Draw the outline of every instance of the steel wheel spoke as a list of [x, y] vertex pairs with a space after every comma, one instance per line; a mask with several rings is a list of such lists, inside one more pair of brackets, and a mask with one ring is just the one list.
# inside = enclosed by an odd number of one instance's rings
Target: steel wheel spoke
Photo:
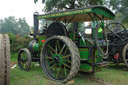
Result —
[[49, 64], [51, 64], [55, 61], [51, 60], [53, 61], [49, 62]]
[[55, 68], [57, 68], [57, 64], [56, 63], [54, 68], [55, 74], [57, 73], [57, 69]]
[[46, 59], [54, 60], [52, 59], [54, 58], [46, 56]]
[[57, 43], [56, 45], [56, 54], [58, 54]]
[[60, 65], [58, 70], [57, 68], [57, 72], [56, 77], [58, 77], [59, 72], [60, 74], [61, 67]]
[[65, 77], [67, 75], [67, 71], [65, 65], [64, 67], [64, 71]]
[[60, 45], [58, 39], [57, 42], [58, 48], [60, 51]]
[[66, 60], [67, 62], [71, 64], [71, 61], [70, 60]]
[[49, 44], [48, 47], [55, 53], [56, 53], [55, 49], [53, 49]]
[[70, 57], [72, 55], [65, 55], [67, 56], [63, 56], [62, 59]]
[[51, 69], [57, 65], [55, 64], [53, 65], [48, 69]]
[[61, 54], [63, 51], [66, 45], [64, 44], [59, 54]]
[[25, 63], [23, 63], [23, 67], [25, 70]]
[[21, 66], [22, 68], [23, 66], [23, 62], [20, 62]]
[[72, 67], [67, 64], [63, 63], [63, 65], [69, 68], [70, 68]]
[[68, 48], [67, 46], [64, 52], [64, 56], [65, 55], [68, 49]]
[[52, 51], [49, 51], [50, 55], [53, 56], [53, 55]]

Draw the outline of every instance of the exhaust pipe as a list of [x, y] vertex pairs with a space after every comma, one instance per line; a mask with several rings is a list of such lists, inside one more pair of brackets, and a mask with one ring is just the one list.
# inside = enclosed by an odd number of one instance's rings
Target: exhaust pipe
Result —
[[36, 35], [38, 35], [39, 23], [38, 17], [39, 13], [37, 12], [35, 12], [34, 15], [34, 39], [36, 39]]

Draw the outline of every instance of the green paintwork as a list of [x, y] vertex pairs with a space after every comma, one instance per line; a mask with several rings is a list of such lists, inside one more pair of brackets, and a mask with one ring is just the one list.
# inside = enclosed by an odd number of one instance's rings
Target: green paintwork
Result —
[[37, 43], [36, 42], [33, 46], [33, 48], [34, 52], [38, 52], [39, 50], [39, 44]]
[[[89, 53], [88, 48], [79, 48], [80, 54], [80, 58], [81, 60], [85, 60], [89, 61], [88, 56], [89, 58]], [[80, 71], [89, 72], [93, 71], [92, 70], [92, 67], [87, 64], [81, 64], [80, 67]]]
[[113, 19], [114, 18], [114, 14], [112, 14], [112, 12], [106, 9], [95, 8], [91, 10], [96, 13], [98, 15], [104, 15], [104, 17], [108, 17]]
[[87, 9], [82, 9], [70, 11], [63, 12], [55, 13], [48, 14], [37, 17], [40, 19], [44, 18], [42, 19], [47, 18], [52, 18], [61, 16], [65, 16], [77, 14], [80, 14], [92, 12], [92, 9], [88, 8], [89, 9], [85, 8]]
[[87, 52], [89, 52], [88, 49], [89, 48], [79, 48], [80, 54], [81, 55], [80, 58], [83, 59], [88, 60], [89, 53]]
[[[79, 48], [80, 53], [80, 57], [82, 60], [86, 60], [91, 63], [92, 63], [93, 56], [96, 56], [95, 57], [95, 63], [99, 63], [103, 61], [103, 58], [100, 53], [97, 49], [92, 49], [96, 52], [94, 52], [95, 54], [94, 55], [90, 57], [89, 56], [89, 49], [87, 48]], [[95, 35], [95, 29], [93, 29], [94, 28], [95, 28], [97, 24], [100, 24], [102, 26], [98, 29], [100, 29], [100, 32], [98, 32], [98, 39], [99, 37], [102, 41], [104, 38], [103, 37], [103, 33], [102, 33], [104, 28], [101, 27], [104, 27], [104, 22], [103, 21], [99, 22], [95, 21], [97, 22], [93, 22], [92, 24], [93, 33], [92, 32], [93, 39], [89, 39], [94, 42], [96, 41], [94, 41]], [[87, 72], [89, 72], [93, 70], [92, 68], [93, 67], [87, 64], [81, 64], [80, 67], [80, 71]], [[87, 46], [91, 46], [90, 43], [86, 42], [88, 41], [82, 41], [84, 40], [80, 39], [80, 46], [84, 46], [82, 47]], [[99, 67], [97, 67], [96, 66], [95, 71], [98, 71], [100, 69], [96, 69]], [[102, 46], [102, 44], [99, 45]], [[96, 46], [95, 44], [94, 46]]]
[[85, 72], [92, 72], [92, 66], [90, 66], [87, 64], [81, 64], [80, 67], [80, 71]]
[[42, 47], [45, 42], [42, 42], [42, 40], [46, 40], [46, 39], [45, 35], [41, 35], [43, 36], [38, 36], [39, 42], [39, 47]]
[[59, 62], [57, 63], [60, 67], [62, 65], [64, 61], [63, 62], [62, 55], [58, 54], [55, 54], [52, 56], [54, 60], [57, 56], [59, 58]]
[[[98, 25], [100, 25], [98, 32], [98, 39], [99, 37], [101, 41], [102, 40], [104, 39], [103, 36], [103, 32], [102, 34], [104, 27], [104, 20], [109, 20], [114, 18], [115, 16], [110, 10], [104, 7], [100, 6], [94, 6], [96, 7], [91, 7], [79, 9], [75, 9], [67, 11], [65, 11], [50, 13], [42, 15], [40, 15], [39, 14], [38, 19], [43, 19], [57, 21], [58, 19], [58, 23], [60, 21], [64, 22], [68, 22], [69, 24], [69, 20], [71, 23], [75, 22], [79, 22], [90, 21], [92, 22], [91, 26], [93, 31], [92, 36], [90, 39], [93, 43], [94, 42], [94, 47], [96, 46], [95, 43], [95, 39], [94, 41], [95, 36], [95, 29], [98, 23]], [[98, 63], [102, 62], [103, 60], [103, 58], [100, 53], [96, 48], [93, 48], [94, 53], [91, 53], [94, 55], [90, 56], [89, 58], [89, 48], [87, 47], [85, 46], [91, 46], [91, 44], [90, 43], [86, 41], [81, 38], [80, 39], [80, 47], [85, 47], [87, 48], [79, 48], [80, 55], [80, 59], [83, 60], [85, 60], [89, 62], [90, 63], [94, 62], [93, 61], [93, 56], [95, 57], [95, 64]], [[80, 67], [80, 71], [87, 72], [92, 72], [93, 68], [88, 64], [81, 64]], [[69, 33], [69, 38], [73, 40], [74, 41], [79, 40], [78, 33], [76, 33], [72, 31], [73, 32]], [[42, 40], [46, 40], [46, 37], [44, 36], [40, 36], [38, 37], [39, 41], [39, 49], [41, 49], [41, 48], [45, 42], [42, 42]], [[59, 54], [53, 54], [53, 57], [58, 56], [59, 56], [60, 61], [59, 65], [62, 65], [65, 61], [66, 60], [62, 59], [63, 56]], [[95, 71], [98, 71], [99, 69], [100, 68], [96, 66], [95, 69]], [[75, 14], [75, 18], [72, 18], [74, 19], [70, 21], [70, 20]], [[97, 18], [100, 17], [101, 19], [101, 20]], [[91, 18], [89, 15], [89, 14], [92, 16]], [[102, 44], [99, 45], [102, 46]]]
[[[86, 60], [91, 63], [92, 63], [92, 57], [94, 56], [91, 56], [90, 60], [89, 57], [89, 49], [87, 48], [79, 48], [80, 56], [81, 61], [82, 60]], [[90, 72], [94, 69], [91, 68], [93, 67], [87, 64], [81, 64], [80, 67], [80, 71], [86, 72]], [[102, 57], [97, 49], [95, 49], [95, 55], [94, 55], [96, 58], [95, 63], [103, 62], [102, 61], [103, 57]], [[90, 43], [87, 42], [82, 40], [82, 37], [80, 40], [80, 46], [82, 47], [87, 46], [91, 46]], [[78, 37], [75, 37], [79, 34], [71, 32], [69, 35], [72, 40], [78, 40]], [[102, 32], [99, 32], [98, 37], [103, 38], [102, 36]], [[92, 38], [91, 40], [94, 42], [94, 41]], [[96, 67], [96, 72], [98, 70]], [[94, 31], [93, 34], [94, 35]], [[94, 30], [94, 29], [93, 28], [93, 30]], [[93, 37], [94, 37], [95, 36], [93, 36]], [[102, 45], [101, 44], [101, 46], [102, 46]]]
[[[89, 49], [87, 48], [79, 48], [80, 54], [80, 59], [82, 60], [86, 60], [91, 63], [92, 63], [92, 57], [93, 57], [92, 55], [89, 59]], [[86, 72], [87, 72], [90, 71], [88, 72], [92, 71], [92, 66], [91, 66], [87, 64], [81, 64], [80, 66], [80, 70]], [[103, 58], [100, 54], [96, 48], [95, 51], [95, 55], [94, 55], [96, 59], [95, 62], [96, 63], [102, 62], [103, 60]]]
[[[99, 17], [103, 17], [104, 15], [104, 19], [107, 20], [113, 19], [115, 16], [110, 10], [105, 7], [101, 6], [97, 6], [93, 7], [90, 7], [86, 8], [76, 9], [65, 11], [50, 13], [42, 15], [39, 15], [38, 18], [39, 19], [54, 20], [54, 21], [57, 20], [67, 22], [68, 22], [68, 21], [73, 15], [77, 15], [76, 18], [69, 22], [79, 22], [88, 21], [92, 21], [92, 20], [88, 14], [90, 14], [94, 16], [93, 14], [95, 14], [99, 16]], [[59, 20], [60, 16], [62, 18]], [[85, 17], [86, 15], [86, 19]]]

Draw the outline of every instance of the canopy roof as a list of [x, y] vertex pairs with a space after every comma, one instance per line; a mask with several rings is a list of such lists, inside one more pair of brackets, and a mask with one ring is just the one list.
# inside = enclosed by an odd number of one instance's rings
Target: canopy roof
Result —
[[95, 7], [91, 7], [83, 8], [75, 9], [64, 11], [50, 13], [42, 15], [40, 15], [39, 14], [38, 19], [42, 19], [51, 20], [59, 21], [70, 22], [68, 21], [73, 22], [81, 22], [88, 21], [92, 21], [92, 17], [91, 19], [90, 14], [93, 18], [95, 14], [100, 18], [104, 17], [104, 20], [109, 20], [114, 18], [116, 16], [111, 12], [113, 11], [111, 11], [105, 7], [101, 6], [93, 6]]

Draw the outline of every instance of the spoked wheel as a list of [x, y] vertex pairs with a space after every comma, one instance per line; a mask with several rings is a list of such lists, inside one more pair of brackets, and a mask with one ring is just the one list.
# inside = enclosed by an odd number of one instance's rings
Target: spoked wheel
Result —
[[79, 51], [77, 47], [74, 42], [67, 37], [63, 36], [52, 36], [54, 37], [50, 37], [46, 42], [43, 47], [41, 51], [41, 67], [43, 68], [44, 72], [49, 79], [59, 82], [63, 82], [64, 83], [68, 81], [77, 74], [78, 70], [79, 72], [80, 62], [80, 58]]
[[123, 49], [122, 54], [123, 60], [126, 66], [128, 67], [128, 44], [126, 44]]
[[[120, 23], [114, 22], [109, 24], [106, 26], [107, 30], [111, 33], [108, 33], [108, 36], [112, 36], [111, 39], [112, 37], [111, 41], [114, 41], [115, 38], [119, 38], [117, 39], [121, 40], [121, 42], [123, 42], [123, 38], [120, 37], [123, 36], [119, 34], [121, 34], [125, 35], [123, 34], [127, 35], [126, 28]], [[117, 43], [117, 42], [116, 41], [116, 43]]]
[[29, 70], [31, 66], [31, 55], [28, 49], [26, 48], [24, 48], [20, 50], [18, 54], [18, 65], [22, 70], [29, 71]]
[[9, 38], [7, 34], [0, 34], [0, 85], [9, 85], [10, 77], [10, 47]]

